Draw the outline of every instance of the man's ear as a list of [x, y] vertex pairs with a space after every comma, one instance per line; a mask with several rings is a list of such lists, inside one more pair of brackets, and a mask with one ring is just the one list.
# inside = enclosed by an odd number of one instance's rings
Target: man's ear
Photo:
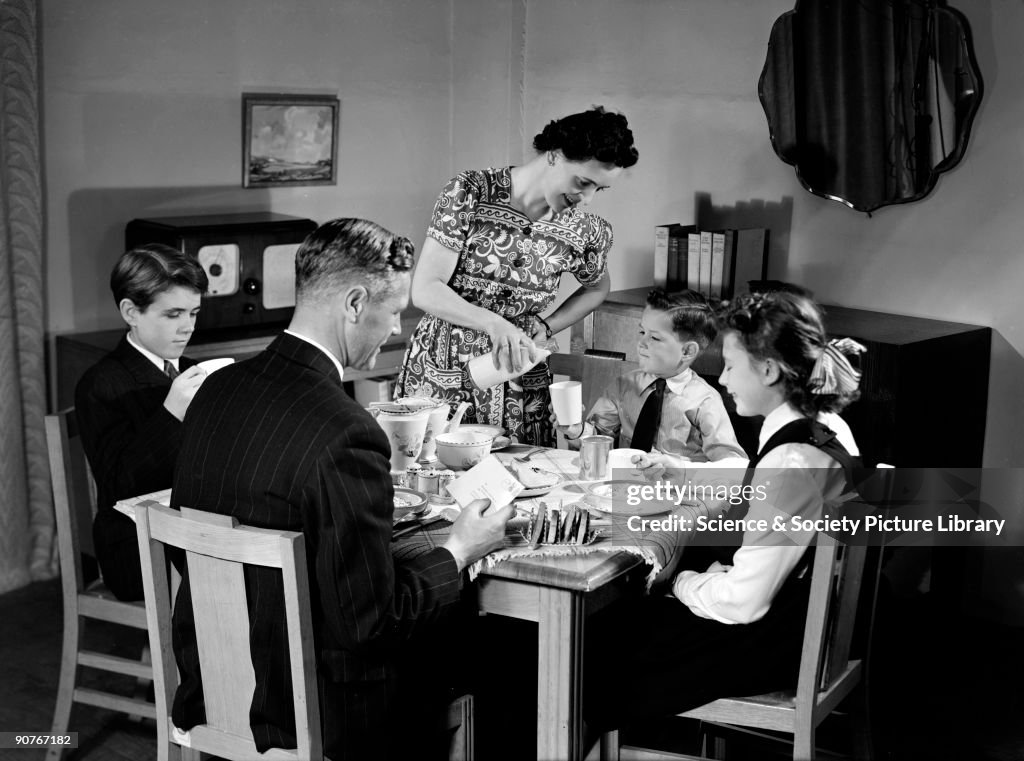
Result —
[[344, 297], [343, 306], [344, 312], [348, 320], [353, 323], [358, 323], [361, 315], [367, 307], [369, 302], [369, 295], [365, 286], [357, 285], [350, 288], [346, 293]]
[[683, 357], [688, 360], [692, 360], [696, 358], [700, 351], [699, 344], [695, 341], [688, 341], [683, 344]]
[[125, 323], [132, 327], [136, 325], [138, 317], [142, 310], [137, 307], [132, 300], [128, 298], [123, 298], [119, 304], [119, 311]]

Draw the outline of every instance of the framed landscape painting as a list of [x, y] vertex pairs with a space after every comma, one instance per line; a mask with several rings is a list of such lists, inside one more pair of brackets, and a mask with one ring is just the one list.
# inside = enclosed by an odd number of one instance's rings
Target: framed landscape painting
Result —
[[267, 187], [333, 185], [337, 182], [337, 133], [339, 114], [339, 98], [332, 96], [250, 93], [243, 93], [243, 187]]

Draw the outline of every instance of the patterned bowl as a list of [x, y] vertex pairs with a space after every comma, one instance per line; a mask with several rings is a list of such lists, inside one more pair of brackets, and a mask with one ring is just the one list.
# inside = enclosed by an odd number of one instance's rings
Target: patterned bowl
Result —
[[493, 440], [493, 436], [479, 432], [458, 430], [454, 432], [440, 434], [436, 437], [437, 455], [442, 463], [453, 470], [469, 469], [478, 463], [489, 454]]

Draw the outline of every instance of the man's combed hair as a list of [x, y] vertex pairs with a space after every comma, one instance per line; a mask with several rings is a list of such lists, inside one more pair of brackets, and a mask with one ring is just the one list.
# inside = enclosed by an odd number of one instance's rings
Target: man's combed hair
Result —
[[121, 302], [127, 298], [140, 310], [145, 311], [159, 294], [176, 286], [187, 288], [204, 295], [208, 287], [208, 276], [196, 259], [178, 250], [164, 244], [152, 243], [136, 247], [123, 254], [113, 268], [110, 278], [110, 286], [116, 305], [120, 306]]
[[590, 110], [549, 122], [540, 134], [535, 136], [533, 143], [535, 150], [541, 152], [559, 150], [568, 161], [582, 162], [592, 160], [624, 168], [634, 166], [638, 160], [638, 152], [633, 143], [633, 134], [624, 115], [605, 111], [603, 107], [597, 106]]
[[648, 295], [646, 303], [651, 309], [670, 313], [674, 332], [681, 341], [695, 341], [702, 351], [714, 342], [718, 332], [717, 322], [714, 312], [702, 294], [691, 290], [668, 292], [662, 289], [654, 289]]
[[787, 400], [804, 414], [812, 417], [823, 411], [837, 412], [859, 397], [858, 391], [842, 394], [813, 394], [810, 379], [817, 359], [823, 352], [827, 342], [823, 315], [819, 306], [809, 297], [804, 289], [794, 287], [775, 290], [770, 292], [740, 295], [725, 308], [719, 318], [724, 330], [734, 330], [748, 354], [755, 360], [773, 359], [780, 368], [781, 382], [785, 383]]
[[296, 254], [296, 294], [298, 300], [315, 300], [320, 294], [337, 290], [349, 283], [365, 283], [373, 294], [387, 293], [393, 276], [410, 271], [414, 263], [414, 246], [407, 238], [396, 235], [374, 222], [355, 218], [340, 218], [324, 223], [305, 239]]

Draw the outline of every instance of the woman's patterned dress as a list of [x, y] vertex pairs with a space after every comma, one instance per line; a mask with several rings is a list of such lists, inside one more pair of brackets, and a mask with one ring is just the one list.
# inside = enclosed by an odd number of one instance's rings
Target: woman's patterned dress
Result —
[[[463, 172], [451, 180], [438, 197], [427, 234], [460, 257], [448, 285], [466, 301], [496, 313], [532, 335], [532, 317], [548, 309], [556, 297], [562, 273], [569, 272], [584, 286], [594, 286], [604, 277], [613, 237], [610, 224], [601, 218], [570, 207], [549, 220], [533, 221], [511, 205], [511, 176], [508, 168]], [[488, 333], [453, 324], [427, 313], [414, 331], [397, 383], [398, 396], [428, 396], [445, 400], [454, 405], [466, 400], [472, 404], [463, 421], [501, 425], [515, 441], [552, 446], [556, 440], [549, 416], [551, 375], [545, 362], [506, 384], [479, 391], [471, 384], [466, 367], [470, 358], [492, 351]]]

